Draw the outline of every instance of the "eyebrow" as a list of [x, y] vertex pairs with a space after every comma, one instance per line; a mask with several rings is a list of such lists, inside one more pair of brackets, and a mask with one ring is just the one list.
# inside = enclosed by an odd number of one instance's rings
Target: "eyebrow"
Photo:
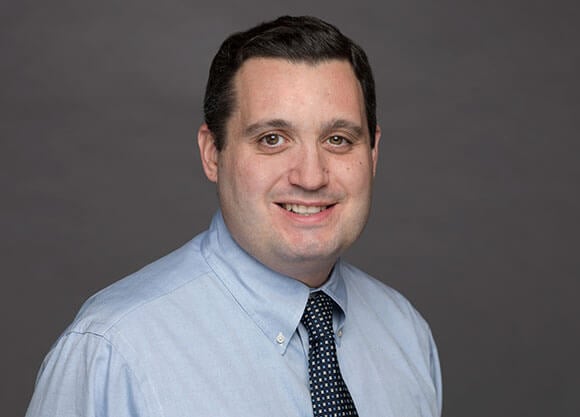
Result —
[[270, 120], [260, 121], [252, 124], [245, 128], [243, 132], [245, 136], [252, 136], [255, 134], [259, 133], [264, 130], [273, 129], [292, 129], [293, 127], [291, 123], [283, 119], [272, 119]]
[[[287, 120], [281, 119], [271, 119], [254, 123], [245, 128], [243, 132], [245, 136], [252, 136], [265, 130], [272, 129], [280, 129], [293, 130], [293, 124]], [[322, 131], [326, 133], [334, 130], [341, 129], [348, 130], [357, 136], [364, 136], [364, 128], [356, 123], [343, 119], [334, 119], [329, 122], [322, 125]]]
[[334, 119], [328, 123], [323, 126], [323, 132], [327, 132], [338, 129], [342, 129], [350, 131], [354, 135], [359, 137], [364, 135], [364, 128], [356, 123], [349, 121], [345, 119]]

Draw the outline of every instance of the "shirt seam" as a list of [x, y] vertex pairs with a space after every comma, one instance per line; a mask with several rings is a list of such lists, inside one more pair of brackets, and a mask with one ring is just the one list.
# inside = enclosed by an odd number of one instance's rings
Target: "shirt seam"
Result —
[[116, 319], [110, 322], [99, 320], [91, 320], [92, 323], [102, 325], [103, 328], [101, 333], [96, 331], [87, 329], [88, 330], [71, 329], [70, 332], [81, 333], [89, 333], [105, 337], [111, 330], [116, 327], [125, 319], [130, 315], [139, 309], [153, 302], [164, 298], [177, 291], [183, 287], [190, 284], [194, 281], [210, 275], [210, 271], [203, 271], [177, 286], [171, 289], [141, 301], [137, 303], [118, 316]]
[[[148, 415], [153, 415], [149, 403], [148, 397], [145, 393], [141, 386], [141, 384], [129, 362], [127, 358], [115, 344], [107, 337], [103, 334], [96, 333], [91, 331], [82, 331], [72, 330], [66, 333], [67, 336], [73, 335], [86, 336], [92, 336], [102, 340], [116, 353], [122, 358], [123, 362], [136, 382], [136, 385], [142, 398], [145, 399], [146, 409]], [[150, 377], [145, 376], [148, 382]], [[160, 411], [162, 407], [158, 404]], [[119, 337], [123, 337], [120, 333]]]

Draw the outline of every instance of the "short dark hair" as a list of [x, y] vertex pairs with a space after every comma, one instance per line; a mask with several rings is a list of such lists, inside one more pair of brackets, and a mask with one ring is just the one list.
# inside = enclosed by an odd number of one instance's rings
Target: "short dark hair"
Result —
[[345, 36], [334, 26], [318, 18], [307, 16], [294, 17], [290, 16], [282, 16], [275, 20], [263, 23], [246, 31], [232, 34], [222, 44], [211, 64], [204, 100], [204, 115], [207, 126], [213, 134], [217, 150], [221, 150], [225, 144], [226, 123], [231, 115], [235, 101], [233, 82], [235, 75], [244, 62], [251, 58], [280, 58], [295, 62], [316, 63], [333, 59], [345, 60], [350, 63], [362, 88], [371, 146], [374, 149], [376, 125], [376, 99], [373, 75], [366, 55], [362, 48]]

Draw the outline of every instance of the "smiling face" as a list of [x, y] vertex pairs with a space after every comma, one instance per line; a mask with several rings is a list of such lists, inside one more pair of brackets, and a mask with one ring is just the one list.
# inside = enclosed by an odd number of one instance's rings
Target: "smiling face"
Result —
[[252, 58], [244, 63], [234, 78], [236, 105], [227, 125], [225, 146], [220, 152], [214, 147], [212, 134], [204, 124], [200, 129], [198, 138], [204, 169], [209, 179], [217, 183], [221, 208], [227, 227], [238, 244], [262, 263], [274, 270], [299, 280], [312, 287], [317, 287], [325, 281], [338, 256], [356, 240], [365, 225], [370, 208], [371, 188], [376, 165], [380, 132], [377, 128], [375, 148], [371, 149], [361, 87], [349, 63], [337, 60], [324, 61], [316, 64], [290, 62], [273, 58]]

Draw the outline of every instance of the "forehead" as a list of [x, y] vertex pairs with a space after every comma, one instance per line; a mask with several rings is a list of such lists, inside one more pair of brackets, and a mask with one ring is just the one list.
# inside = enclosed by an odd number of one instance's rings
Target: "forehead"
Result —
[[243, 123], [266, 117], [271, 117], [283, 119], [294, 118], [306, 122], [315, 122], [330, 118], [344, 118], [363, 125], [365, 121], [364, 104], [362, 89], [349, 62], [344, 60], [327, 60], [316, 63], [296, 62], [275, 58], [251, 58], [244, 63], [234, 78], [235, 104], [233, 118]]

